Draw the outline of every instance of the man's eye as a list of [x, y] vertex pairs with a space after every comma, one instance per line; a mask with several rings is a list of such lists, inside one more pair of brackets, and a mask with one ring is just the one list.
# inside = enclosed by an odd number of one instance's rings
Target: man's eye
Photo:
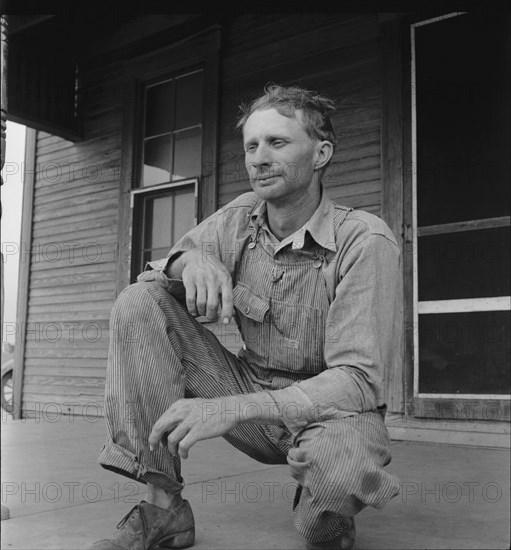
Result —
[[282, 140], [274, 140], [272, 143], [273, 146], [276, 147], [280, 147], [284, 145], [286, 143]]
[[254, 152], [256, 150], [256, 146], [254, 145], [248, 145], [245, 150], [247, 152]]

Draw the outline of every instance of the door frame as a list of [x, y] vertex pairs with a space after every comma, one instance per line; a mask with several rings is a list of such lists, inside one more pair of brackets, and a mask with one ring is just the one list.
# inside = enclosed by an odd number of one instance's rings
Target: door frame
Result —
[[404, 354], [405, 359], [404, 390], [405, 400], [404, 413], [410, 416], [441, 420], [474, 420], [509, 421], [511, 417], [511, 399], [495, 394], [482, 395], [468, 394], [442, 394], [436, 395], [418, 393], [418, 317], [419, 313], [417, 275], [417, 205], [416, 198], [417, 180], [415, 90], [415, 67], [414, 32], [416, 27], [432, 23], [462, 14], [466, 12], [451, 12], [431, 18], [410, 17], [403, 21], [404, 26], [402, 39], [403, 59], [403, 159], [405, 168], [403, 172], [403, 251], [405, 339]]

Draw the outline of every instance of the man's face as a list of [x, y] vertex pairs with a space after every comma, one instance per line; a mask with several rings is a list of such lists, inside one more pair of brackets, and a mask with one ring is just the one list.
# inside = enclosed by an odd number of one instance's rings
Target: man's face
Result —
[[245, 163], [253, 190], [261, 198], [269, 201], [292, 197], [295, 199], [310, 192], [313, 187], [319, 185], [317, 181], [313, 181], [315, 155], [318, 142], [309, 136], [302, 121], [302, 110], [297, 110], [294, 117], [283, 116], [275, 108], [255, 111], [246, 121], [243, 131], [245, 158]]

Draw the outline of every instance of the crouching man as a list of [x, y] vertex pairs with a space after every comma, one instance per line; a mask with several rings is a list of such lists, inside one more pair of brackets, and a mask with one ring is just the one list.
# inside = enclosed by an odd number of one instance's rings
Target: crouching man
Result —
[[[286, 88], [267, 85], [264, 95], [245, 108], [238, 125], [242, 129], [246, 166], [253, 192], [243, 194], [186, 234], [163, 260], [151, 262], [137, 283], [122, 291], [113, 309], [106, 393], [107, 440], [98, 460], [103, 467], [147, 484], [147, 497], [126, 515], [111, 538], [94, 544], [95, 550], [173, 548], [187, 547], [194, 543], [194, 520], [189, 503], [180, 496], [183, 486], [179, 463], [197, 441], [220, 436], [250, 457], [267, 464], [288, 463], [297, 487], [291, 518], [308, 549], [352, 549], [355, 537], [354, 516], [367, 506], [380, 508], [399, 492], [399, 481], [382, 468], [390, 462], [389, 437], [384, 424], [385, 407], [382, 396], [383, 374], [400, 360], [401, 321], [399, 248], [388, 226], [374, 215], [337, 205], [327, 198], [320, 179], [333, 155], [336, 139], [329, 114], [335, 109], [331, 100], [297, 87]], [[245, 344], [237, 356], [230, 353], [194, 318], [202, 315], [214, 320], [219, 310], [224, 324], [234, 316]]]

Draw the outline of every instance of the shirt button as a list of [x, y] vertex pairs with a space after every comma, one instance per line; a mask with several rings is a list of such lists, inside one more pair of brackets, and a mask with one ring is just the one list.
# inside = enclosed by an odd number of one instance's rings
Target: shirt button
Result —
[[319, 260], [315, 260], [317, 261], [313, 262], [313, 267], [315, 268], [319, 268], [321, 267], [321, 263], [323, 263]]
[[255, 248], [256, 244], [255, 242], [252, 242], [248, 244], [248, 248], [251, 249]]
[[249, 314], [251, 310], [250, 306], [246, 306], [244, 311], [245, 311], [246, 314]]

